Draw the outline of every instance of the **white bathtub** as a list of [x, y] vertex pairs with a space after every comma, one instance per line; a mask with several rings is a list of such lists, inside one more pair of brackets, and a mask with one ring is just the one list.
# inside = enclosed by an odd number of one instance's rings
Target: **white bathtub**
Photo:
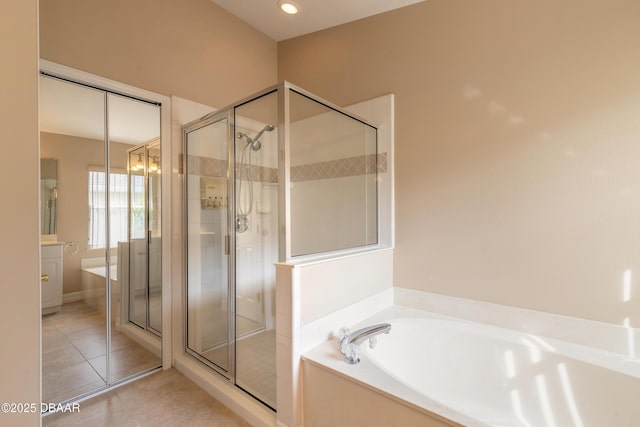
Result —
[[[92, 267], [82, 268], [82, 271], [104, 278], [106, 278], [106, 266], [99, 266], [97, 267]], [[110, 265], [110, 277], [111, 281], [118, 281], [118, 276], [117, 278], [118, 272], [117, 265]]]
[[[84, 302], [100, 312], [103, 312], [106, 305], [105, 297], [106, 293], [106, 288], [105, 284], [106, 278], [106, 267], [103, 258], [90, 258], [81, 260], [81, 280], [82, 298]], [[110, 267], [110, 290], [112, 303], [112, 307], [114, 307], [114, 316], [119, 312], [119, 306], [114, 306], [113, 304], [118, 304], [120, 288], [120, 283], [118, 280], [118, 271], [116, 258], [112, 256], [112, 264]]]
[[[356, 383], [369, 393], [373, 390], [395, 404], [399, 402], [409, 410], [434, 421], [434, 425], [497, 426], [618, 427], [640, 425], [640, 359], [516, 331], [427, 313], [401, 307], [393, 307], [366, 323], [385, 321], [392, 324], [390, 335], [379, 335], [377, 348], [371, 350], [363, 344], [362, 362], [357, 365], [346, 365], [334, 342], [327, 343], [305, 354], [304, 363], [336, 376], [343, 382]], [[314, 419], [307, 420], [309, 425], [325, 425], [346, 420], [358, 423], [357, 415], [378, 409], [370, 398], [362, 400], [363, 408], [353, 407], [355, 400], [343, 398], [356, 392], [329, 389], [331, 381], [318, 379], [318, 371], [309, 375], [324, 389], [317, 391], [303, 378], [305, 394], [305, 411], [309, 410]], [[319, 406], [307, 401], [307, 397], [322, 400], [324, 395], [340, 397], [351, 406], [342, 410], [334, 407], [340, 404], [340, 399]], [[343, 415], [329, 422], [320, 421], [321, 413], [327, 414], [327, 406]], [[414, 416], [406, 422], [415, 425], [428, 425]], [[391, 425], [381, 418], [371, 417], [376, 425]], [[305, 365], [304, 376], [311, 372]], [[324, 406], [323, 412], [316, 411]]]

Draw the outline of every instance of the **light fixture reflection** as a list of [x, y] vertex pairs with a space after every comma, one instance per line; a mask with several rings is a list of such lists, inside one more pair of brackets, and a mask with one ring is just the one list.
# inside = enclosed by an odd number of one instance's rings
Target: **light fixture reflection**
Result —
[[279, 8], [284, 12], [290, 15], [293, 15], [298, 13], [300, 9], [300, 8], [295, 2], [288, 0], [279, 0], [278, 3]]
[[136, 154], [138, 157], [134, 164], [134, 162], [132, 162], [133, 164], [131, 167], [131, 169], [135, 171], [142, 170], [144, 169], [144, 161], [142, 157], [142, 153], [138, 153]]
[[149, 167], [149, 171], [152, 172], [160, 173], [160, 169], [159, 160], [157, 156], [152, 156], [151, 159], [152, 159], [151, 163]]

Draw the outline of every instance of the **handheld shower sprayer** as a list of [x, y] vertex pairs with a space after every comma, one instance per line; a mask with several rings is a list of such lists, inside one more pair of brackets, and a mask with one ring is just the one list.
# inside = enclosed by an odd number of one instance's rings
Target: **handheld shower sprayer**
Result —
[[262, 135], [265, 131], [271, 132], [276, 128], [272, 125], [268, 124], [262, 129], [252, 138], [242, 132], [238, 132], [237, 136], [239, 139], [244, 138], [246, 139], [248, 145], [250, 145], [253, 151], [258, 151], [261, 147], [262, 143], [259, 140]]
[[[247, 141], [241, 153], [240, 162], [240, 167], [238, 173], [237, 215], [236, 218], [236, 231], [239, 233], [245, 232], [249, 227], [249, 214], [251, 213], [253, 205], [253, 178], [251, 175], [252, 164], [251, 157], [251, 151], [257, 151], [261, 149], [262, 144], [260, 138], [264, 132], [270, 132], [275, 129], [274, 125], [267, 124], [252, 138], [246, 134], [241, 132], [236, 133], [238, 140], [243, 138]], [[242, 203], [248, 201], [243, 199], [243, 170], [247, 182], [249, 191], [248, 204], [248, 208]], [[245, 156], [248, 151], [248, 156], [247, 163], [245, 163]], [[250, 146], [251, 150], [247, 150]]]

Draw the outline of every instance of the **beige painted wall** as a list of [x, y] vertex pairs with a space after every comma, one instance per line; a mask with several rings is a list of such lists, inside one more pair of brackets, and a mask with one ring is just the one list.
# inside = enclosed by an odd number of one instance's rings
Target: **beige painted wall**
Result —
[[[0, 402], [23, 402], [39, 404], [40, 392], [40, 344], [39, 333], [40, 317], [39, 306], [40, 292], [38, 194], [39, 188], [38, 121], [38, 76], [37, 0], [7, 0], [0, 3], [0, 50], [7, 66], [0, 67], [0, 123], [4, 153], [0, 160], [0, 193], [3, 199], [1, 230], [3, 243], [0, 247], [0, 270], [2, 274], [2, 283], [0, 287], [0, 340], [2, 344], [0, 376]], [[39, 411], [34, 413], [14, 414], [0, 413], [0, 425], [23, 426], [37, 426], [40, 422]]]
[[[88, 175], [89, 167], [104, 167], [104, 141], [50, 133], [40, 132], [40, 155], [45, 158], [54, 158], [58, 160], [57, 234], [59, 242], [77, 242], [80, 251], [76, 254], [65, 254], [63, 260], [63, 294], [81, 291], [81, 260], [87, 258], [104, 257], [104, 249], [88, 249], [88, 219], [89, 215], [88, 202]], [[113, 172], [121, 171], [126, 173], [127, 161], [127, 154], [126, 150], [134, 147], [133, 145], [110, 142], [110, 167]], [[116, 251], [112, 249], [112, 255], [116, 255]]]
[[[176, 95], [203, 103], [220, 107], [274, 84], [276, 80], [276, 42], [246, 24], [208, 0], [145, 0], [132, 2], [123, 0], [92, 0], [80, 2], [69, 0], [40, 0], [40, 38], [42, 58], [164, 95]], [[77, 230], [68, 235], [63, 226], [58, 237], [65, 241], [73, 240], [79, 243], [82, 252], [73, 257], [77, 262], [65, 263], [65, 293], [79, 290], [79, 258], [86, 256], [96, 256], [92, 251], [86, 252], [86, 229], [82, 234]], [[87, 223], [84, 218], [79, 218], [75, 225]]]
[[165, 95], [176, 95], [205, 104], [222, 107], [246, 96], [276, 83], [277, 43], [208, 0], [89, 0], [80, 2], [73, 0], [40, 0], [41, 57], [45, 59]]
[[[396, 244], [394, 282], [397, 286], [620, 324], [629, 317], [632, 325], [640, 327], [640, 153], [640, 24], [640, 3], [628, 0], [550, 1], [432, 0], [278, 44], [278, 75], [342, 106], [391, 92], [396, 94]], [[625, 294], [625, 271], [631, 271], [630, 294]]]

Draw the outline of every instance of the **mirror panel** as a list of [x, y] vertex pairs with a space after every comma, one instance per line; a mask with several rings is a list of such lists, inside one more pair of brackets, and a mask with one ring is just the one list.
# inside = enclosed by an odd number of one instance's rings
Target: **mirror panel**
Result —
[[[104, 250], [93, 250], [89, 244], [90, 230], [94, 236], [105, 236], [105, 216], [106, 197], [104, 182], [91, 174], [100, 171], [104, 174], [105, 156], [105, 92], [43, 76], [40, 80], [40, 133], [41, 158], [57, 158], [57, 185], [59, 189], [56, 207], [58, 242], [48, 242], [42, 246], [43, 272], [52, 260], [45, 253], [56, 250], [62, 268], [60, 292], [73, 301], [62, 304], [60, 310], [42, 317], [42, 397], [44, 402], [61, 402], [106, 386], [108, 382], [106, 364], [107, 346], [106, 301], [105, 294], [106, 266]], [[50, 280], [42, 283], [43, 291], [51, 284]]]
[[40, 190], [41, 202], [41, 235], [56, 235], [56, 206], [58, 193], [57, 186], [57, 160], [48, 158], [40, 158], [40, 178], [41, 186]]
[[[43, 210], [43, 234], [49, 234], [43, 242], [42, 258], [43, 270], [49, 269], [56, 280], [43, 281], [42, 349], [43, 402], [62, 402], [98, 390], [142, 372], [161, 366], [160, 290], [162, 278], [159, 270], [161, 241], [160, 170], [152, 167], [160, 162], [160, 106], [44, 75], [40, 79], [40, 100], [41, 158], [57, 160], [57, 168], [42, 160], [43, 182], [50, 186], [42, 190], [43, 208], [52, 208], [48, 215]], [[142, 262], [136, 265], [146, 278], [143, 286], [140, 325], [129, 321], [129, 241], [142, 240]], [[142, 146], [144, 164], [140, 183], [128, 174], [129, 149]], [[50, 283], [60, 282], [59, 301], [56, 306], [46, 306], [44, 299], [51, 295]], [[129, 221], [133, 216], [134, 224], [130, 238]], [[137, 184], [142, 186], [141, 194], [135, 194]], [[134, 197], [129, 196], [133, 186]], [[55, 175], [48, 171], [57, 169]]]
[[[159, 154], [160, 120], [160, 106], [114, 94], [110, 92], [107, 96], [108, 112], [110, 206], [109, 219], [109, 239], [111, 262], [110, 298], [111, 322], [110, 378], [112, 382], [122, 380], [145, 370], [161, 365], [161, 339], [149, 328], [150, 282], [150, 240], [148, 175], [151, 162], [148, 153], [149, 145], [154, 143]], [[156, 272], [154, 285], [159, 289], [161, 285], [161, 276]], [[161, 246], [157, 235], [157, 247]]]

